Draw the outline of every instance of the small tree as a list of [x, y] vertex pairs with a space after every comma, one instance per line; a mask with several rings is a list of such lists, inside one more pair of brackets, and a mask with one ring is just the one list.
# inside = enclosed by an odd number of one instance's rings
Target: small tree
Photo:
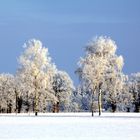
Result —
[[65, 107], [65, 111], [67, 109], [70, 102], [70, 97], [74, 89], [73, 83], [71, 79], [67, 73], [63, 71], [57, 71], [54, 77], [53, 84], [52, 82], [53, 86], [54, 94], [57, 99], [56, 105], [55, 103], [53, 106], [53, 112], [59, 112], [60, 106], [60, 104], [63, 105], [64, 109]]
[[0, 77], [0, 110], [1, 112], [5, 112], [9, 113], [14, 112], [16, 107], [15, 105], [16, 105], [15, 101], [15, 97], [14, 84], [15, 83], [14, 80], [15, 80], [13, 75], [9, 74], [1, 74]]
[[105, 99], [110, 105], [112, 112], [115, 112], [117, 108], [117, 104], [120, 102], [120, 98], [119, 98], [121, 95], [123, 91], [125, 77], [122, 72], [123, 63], [123, 59], [122, 56], [120, 56], [114, 55], [113, 57], [109, 59], [109, 63], [110, 67], [107, 71], [105, 77], [106, 84], [106, 88], [105, 95], [106, 93]]
[[135, 111], [134, 109], [135, 112], [140, 112], [140, 73], [133, 73], [135, 74], [131, 74], [129, 78], [129, 90], [133, 97], [133, 103], [135, 107]]
[[117, 106], [119, 111], [124, 111], [128, 112], [133, 111], [134, 106], [133, 103], [134, 98], [133, 100], [133, 94], [131, 92], [131, 85], [129, 79], [129, 78], [126, 74], [124, 77], [124, 82], [122, 92], [123, 93], [119, 94], [119, 97]]

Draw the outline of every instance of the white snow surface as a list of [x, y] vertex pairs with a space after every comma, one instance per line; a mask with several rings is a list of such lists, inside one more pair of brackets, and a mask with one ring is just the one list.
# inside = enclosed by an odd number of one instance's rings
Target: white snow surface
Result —
[[48, 113], [43, 114], [39, 113], [37, 117], [32, 114], [33, 113], [29, 114], [0, 114], [0, 140], [126, 140], [124, 139], [131, 140], [139, 140], [140, 138], [140, 113], [102, 113], [102, 116], [98, 117], [98, 114], [95, 114], [94, 117], [91, 117], [91, 113], [56, 113], [58, 114]]

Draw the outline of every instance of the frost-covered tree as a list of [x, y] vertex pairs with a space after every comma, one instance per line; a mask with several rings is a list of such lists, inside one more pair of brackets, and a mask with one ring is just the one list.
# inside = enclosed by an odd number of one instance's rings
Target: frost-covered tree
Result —
[[81, 98], [82, 96], [76, 91], [78, 90], [74, 90], [70, 98], [70, 106], [69, 111], [72, 112], [78, 112], [82, 111], [81, 108]]
[[129, 81], [129, 78], [126, 74], [124, 77], [124, 81], [123, 88], [121, 94], [119, 94], [118, 99], [119, 97], [118, 101], [117, 106], [118, 111], [132, 112], [134, 110], [133, 99], [134, 101], [133, 96], [133, 94], [131, 92], [131, 85]]
[[70, 103], [70, 99], [71, 95], [73, 92], [74, 88], [73, 83], [71, 79], [68, 74], [64, 71], [57, 71], [54, 77], [53, 78], [53, 84], [52, 82], [55, 98], [56, 96], [57, 100], [56, 104], [54, 104], [53, 108], [53, 112], [59, 112], [60, 106], [61, 108], [61, 110], [69, 111], [68, 110]]
[[115, 112], [117, 108], [117, 104], [119, 104], [121, 99], [120, 97], [123, 91], [125, 77], [122, 72], [123, 63], [123, 59], [122, 56], [118, 56], [114, 54], [114, 56], [111, 56], [108, 60], [109, 64], [108, 62], [108, 68], [105, 75], [105, 95], [104, 97], [108, 104], [110, 104], [111, 110], [111, 111]]
[[14, 83], [15, 84], [14, 76], [10, 74], [0, 74], [0, 112], [5, 112], [10, 113], [15, 111], [16, 107], [16, 101], [14, 87], [15, 87]]
[[16, 103], [15, 101], [16, 105], [16, 111], [15, 109], [16, 113], [20, 113], [21, 112], [23, 100], [21, 99], [23, 99], [22, 95], [23, 97], [23, 92], [24, 86], [22, 82], [21, 83], [21, 78], [18, 74], [14, 76], [14, 80], [15, 78], [14, 83], [14, 87], [15, 95]]
[[140, 73], [133, 73], [135, 74], [131, 74], [129, 77], [129, 92], [132, 94], [133, 98], [133, 103], [135, 107], [134, 112], [140, 112]]
[[[82, 87], [84, 86], [79, 85], [76, 90], [76, 94], [77, 93], [74, 97], [75, 100], [79, 107], [79, 111], [84, 112], [89, 112], [91, 110], [92, 98], [92, 94], [89, 93], [92, 91], [89, 91], [84, 88]], [[94, 107], [95, 109], [95, 104]]]
[[[52, 93], [52, 86], [48, 83], [50, 83], [50, 69], [55, 68], [54, 64], [51, 61], [51, 59], [48, 52], [48, 49], [42, 46], [42, 43], [38, 40], [33, 40], [35, 39], [31, 40], [30, 40], [25, 44], [24, 45], [25, 50], [21, 56], [20, 55], [19, 62], [20, 66], [17, 72], [17, 76], [20, 81], [21, 85], [20, 89], [21, 91], [24, 104], [24, 108], [27, 112], [30, 108], [31, 107], [32, 108], [36, 115], [39, 110], [39, 108], [44, 108], [45, 110], [46, 100], [49, 99], [55, 102], [57, 100], [56, 99]], [[51, 73], [53, 72], [52, 70]]]
[[[78, 62], [79, 67], [76, 71], [80, 77], [81, 83], [85, 88], [89, 90], [92, 95], [92, 97], [95, 101], [96, 99], [98, 100], [99, 116], [101, 113], [101, 94], [108, 90], [108, 93], [106, 93], [108, 97], [111, 101], [114, 101], [118, 92], [117, 90], [119, 90], [123, 87], [121, 87], [122, 81], [122, 77], [121, 72], [123, 64], [123, 60], [121, 56], [118, 57], [115, 53], [117, 47], [114, 41], [109, 38], [100, 36], [102, 37], [100, 37], [96, 38], [89, 43], [86, 47], [85, 49], [86, 53], [85, 57], [80, 59], [79, 64]], [[93, 114], [93, 101], [92, 103], [92, 116]], [[120, 85], [119, 87], [117, 86]]]

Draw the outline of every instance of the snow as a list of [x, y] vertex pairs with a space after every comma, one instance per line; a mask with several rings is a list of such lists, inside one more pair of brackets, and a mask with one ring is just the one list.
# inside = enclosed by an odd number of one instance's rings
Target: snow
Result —
[[30, 114], [8, 114], [10, 115], [4, 114], [0, 114], [0, 140], [95, 140], [121, 140], [125, 139], [130, 140], [138, 140], [140, 136], [140, 114], [138, 113], [102, 113], [102, 117], [98, 117], [98, 113], [97, 115], [96, 113], [94, 117], [91, 117], [91, 113], [64, 113], [52, 114], [54, 113], [41, 114], [41, 113], [36, 117], [32, 113]]

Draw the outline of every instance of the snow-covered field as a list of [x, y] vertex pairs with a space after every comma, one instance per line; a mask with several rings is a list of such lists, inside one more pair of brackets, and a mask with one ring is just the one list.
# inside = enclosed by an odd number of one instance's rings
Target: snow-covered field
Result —
[[15, 114], [9, 115], [4, 114], [0, 114], [0, 140], [139, 140], [140, 138], [140, 114], [130, 113], [129, 114], [125, 113], [117, 113], [113, 114], [109, 113], [103, 113], [101, 117], [99, 117], [96, 113], [94, 117], [91, 117], [91, 113], [64, 113], [54, 114], [48, 113], [50, 114], [40, 114], [36, 117], [31, 114], [21, 114], [16, 116]]

